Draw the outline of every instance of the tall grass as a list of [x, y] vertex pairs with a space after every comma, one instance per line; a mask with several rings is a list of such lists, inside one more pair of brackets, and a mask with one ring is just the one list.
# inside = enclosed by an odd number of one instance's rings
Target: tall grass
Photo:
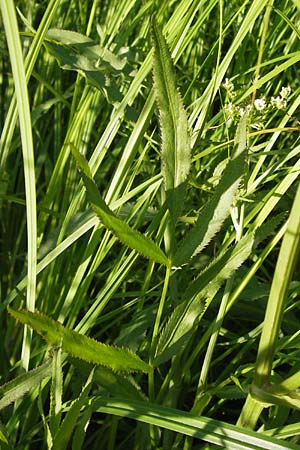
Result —
[[[298, 81], [300, 11], [296, 2], [185, 0], [164, 1], [142, 0], [18, 2], [0, 0], [2, 22], [1, 57], [0, 221], [1, 233], [1, 397], [0, 448], [7, 449], [209, 449], [299, 449], [299, 279], [297, 271], [300, 225], [298, 180], [300, 144], [297, 111], [300, 101]], [[92, 337], [101, 345], [81, 335]]]

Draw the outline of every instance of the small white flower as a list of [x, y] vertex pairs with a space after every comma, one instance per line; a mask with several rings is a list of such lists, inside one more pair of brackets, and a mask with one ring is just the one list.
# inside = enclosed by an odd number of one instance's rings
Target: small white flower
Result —
[[286, 86], [288, 87], [282, 87], [280, 92], [280, 96], [284, 99], [287, 99], [291, 92], [291, 90], [290, 86]]
[[234, 85], [231, 81], [230, 82], [228, 78], [225, 78], [225, 82], [223, 83], [223, 87], [227, 90], [232, 90], [234, 89]]
[[235, 97], [236, 97], [236, 93], [234, 89], [234, 84], [227, 78], [226, 77], [224, 84], [223, 82], [223, 87], [226, 89], [228, 97], [231, 99]]
[[260, 111], [261, 111], [266, 108], [267, 105], [265, 99], [263, 98], [259, 98], [254, 101], [254, 105], [257, 110]]
[[240, 116], [242, 117], [244, 115], [245, 109], [241, 107], [237, 107], [237, 110]]
[[231, 118], [233, 118], [235, 114], [236, 108], [232, 102], [230, 102], [225, 104], [225, 111], [226, 115], [227, 115]]
[[271, 97], [271, 102], [270, 102], [272, 106], [278, 109], [285, 109], [287, 105], [287, 103], [286, 99], [280, 96], [276, 96], [278, 97]]

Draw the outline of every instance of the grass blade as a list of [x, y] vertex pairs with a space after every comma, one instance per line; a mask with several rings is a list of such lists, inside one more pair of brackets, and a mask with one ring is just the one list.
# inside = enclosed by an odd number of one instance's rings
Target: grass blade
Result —
[[82, 408], [87, 405], [88, 399], [88, 395], [91, 388], [94, 370], [93, 369], [90, 375], [78, 398], [75, 399], [70, 406], [69, 410], [68, 410], [60, 427], [53, 440], [53, 450], [59, 450], [67, 447], [70, 437], [73, 431], [77, 421], [79, 415]]
[[[26, 205], [27, 231], [27, 241], [28, 261], [27, 276], [28, 280], [27, 287], [26, 302], [28, 310], [33, 311], [35, 307], [36, 285], [37, 244], [36, 194], [34, 156], [30, 110], [23, 57], [19, 34], [17, 19], [14, 5], [12, 1], [8, 0], [2, 0], [0, 4], [6, 36], [10, 57], [15, 88], [21, 135], [25, 183]], [[26, 370], [28, 369], [30, 356], [31, 331], [25, 326], [22, 353], [22, 364]]]
[[95, 400], [95, 406], [98, 411], [116, 415], [123, 417], [127, 417], [174, 431], [217, 445], [228, 450], [259, 450], [263, 449], [274, 450], [299, 450], [300, 447], [290, 442], [284, 441], [249, 430], [220, 421], [200, 416], [192, 415], [186, 412], [149, 403], [133, 401], [129, 404], [123, 401], [115, 399], [103, 399]]

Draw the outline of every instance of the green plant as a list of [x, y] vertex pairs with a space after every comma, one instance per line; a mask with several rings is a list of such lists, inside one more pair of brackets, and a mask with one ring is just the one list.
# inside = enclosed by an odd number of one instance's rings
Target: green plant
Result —
[[192, 449], [221, 447], [231, 449], [299, 449], [298, 309], [299, 281], [293, 274], [299, 250], [299, 190], [295, 186], [299, 171], [299, 127], [295, 116], [300, 100], [296, 77], [299, 58], [298, 7], [287, 2], [269, 3], [265, 1], [237, 2], [178, 0], [171, 2], [132, 0], [81, 2], [17, 2], [2, 0], [0, 4], [3, 21], [1, 99], [3, 122], [0, 142], [1, 310], [2, 349], [0, 447], [27, 449]]

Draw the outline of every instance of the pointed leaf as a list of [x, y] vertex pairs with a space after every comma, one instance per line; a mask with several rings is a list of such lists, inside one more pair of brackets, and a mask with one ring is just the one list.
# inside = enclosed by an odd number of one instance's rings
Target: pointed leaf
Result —
[[110, 230], [126, 245], [147, 258], [161, 264], [168, 266], [170, 265], [170, 261], [164, 253], [156, 243], [146, 236], [133, 229], [124, 221], [116, 217], [102, 198], [99, 192], [91, 173], [88, 163], [82, 154], [80, 154], [78, 150], [73, 147], [72, 152], [80, 169], [82, 178], [87, 191], [87, 196], [94, 210], [105, 227]]
[[184, 204], [185, 197], [186, 181], [190, 170], [191, 158], [191, 149], [187, 117], [180, 94], [177, 88], [174, 66], [167, 43], [154, 17], [152, 20], [151, 34], [153, 49], [153, 66], [154, 86], [159, 113], [159, 117], [162, 140], [162, 171], [168, 204], [170, 211], [171, 220], [175, 223], [181, 211]]
[[193, 256], [200, 252], [210, 241], [213, 237], [220, 229], [223, 223], [228, 216], [237, 192], [242, 180], [245, 170], [246, 147], [247, 143], [246, 135], [247, 129], [247, 117], [245, 114], [240, 122], [236, 133], [235, 148], [233, 155], [224, 170], [220, 181], [211, 200], [204, 207], [199, 215], [195, 225], [187, 235], [180, 246], [179, 245], [173, 259], [173, 265], [178, 267], [187, 262]]
[[161, 334], [158, 344], [154, 364], [158, 365], [166, 361], [177, 354], [190, 336], [195, 326], [206, 310], [206, 300], [211, 299], [215, 296], [224, 281], [230, 277], [241, 265], [249, 257], [254, 241], [254, 233], [249, 233], [236, 245], [214, 260], [204, 271], [200, 273], [199, 277], [191, 283], [184, 296], [182, 303], [176, 307]]
[[0, 410], [15, 401], [19, 399], [26, 393], [36, 386], [46, 377], [51, 376], [52, 372], [52, 360], [48, 360], [47, 362], [37, 368], [27, 372], [17, 377], [13, 380], [5, 384], [0, 387]]
[[100, 364], [112, 368], [113, 370], [136, 371], [149, 372], [149, 365], [143, 361], [134, 353], [126, 349], [106, 345], [86, 336], [72, 330], [66, 328], [58, 322], [39, 312], [31, 312], [24, 310], [15, 310], [8, 306], [9, 313], [22, 323], [29, 325], [38, 333], [50, 344], [54, 346], [61, 346], [62, 350], [73, 356], [94, 364]]

